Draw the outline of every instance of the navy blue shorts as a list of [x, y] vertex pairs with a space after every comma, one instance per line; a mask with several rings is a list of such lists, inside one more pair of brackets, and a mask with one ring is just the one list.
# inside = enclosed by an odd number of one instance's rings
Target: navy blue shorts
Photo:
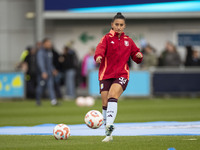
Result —
[[114, 78], [102, 80], [98, 83], [101, 83], [99, 84], [100, 88], [100, 93], [103, 91], [109, 91], [110, 88], [113, 83], [117, 83], [121, 85], [124, 92], [128, 84], [129, 80], [123, 77], [119, 77], [121, 78]]

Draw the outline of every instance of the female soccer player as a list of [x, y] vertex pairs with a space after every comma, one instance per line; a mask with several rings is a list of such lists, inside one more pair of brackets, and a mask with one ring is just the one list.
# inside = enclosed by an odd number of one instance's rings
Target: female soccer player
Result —
[[101, 40], [96, 49], [94, 58], [97, 63], [100, 63], [99, 74], [100, 87], [100, 91], [102, 99], [102, 112], [104, 119], [104, 123], [106, 126], [106, 137], [101, 142], [108, 142], [113, 140], [112, 135], [111, 135], [114, 129], [114, 125], [113, 125], [117, 112], [117, 105], [118, 99], [123, 92], [126, 88], [129, 80], [129, 68], [127, 63], [131, 55], [132, 60], [137, 63], [141, 63], [143, 56], [139, 48], [135, 44], [132, 39], [127, 36], [123, 32], [126, 26], [125, 21], [125, 17], [121, 13], [117, 13], [114, 17], [111, 23], [112, 28], [109, 33], [104, 36]]

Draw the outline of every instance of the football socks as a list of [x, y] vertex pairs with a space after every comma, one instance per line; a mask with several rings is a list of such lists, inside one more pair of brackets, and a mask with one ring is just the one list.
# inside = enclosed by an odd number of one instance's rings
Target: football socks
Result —
[[103, 106], [102, 108], [102, 112], [104, 125], [106, 125], [106, 116], [107, 112], [106, 114], [107, 110], [107, 106]]
[[113, 124], [117, 114], [117, 99], [113, 98], [109, 98], [108, 101], [107, 111], [106, 120], [106, 125], [108, 125]]

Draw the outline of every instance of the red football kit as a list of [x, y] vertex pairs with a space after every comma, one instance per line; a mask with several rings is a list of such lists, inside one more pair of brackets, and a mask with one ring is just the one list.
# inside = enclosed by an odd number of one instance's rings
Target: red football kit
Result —
[[132, 39], [127, 36], [123, 33], [121, 35], [119, 39], [118, 34], [119, 33], [112, 31], [114, 30], [110, 30], [110, 32], [103, 37], [98, 45], [96, 49], [94, 57], [95, 61], [98, 56], [101, 56], [102, 58], [99, 70], [99, 81], [112, 78], [118, 78], [122, 77], [128, 79], [129, 81], [129, 68], [127, 63], [131, 55], [132, 60], [137, 63], [137, 64], [142, 62], [142, 58], [138, 58], [135, 56], [140, 50], [135, 44]]

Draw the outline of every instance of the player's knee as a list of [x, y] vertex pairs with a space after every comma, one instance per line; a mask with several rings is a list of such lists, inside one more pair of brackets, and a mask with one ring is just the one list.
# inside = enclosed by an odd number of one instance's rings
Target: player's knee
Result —
[[115, 93], [111, 92], [108, 94], [108, 99], [111, 98], [116, 98], [117, 100], [117, 95]]

